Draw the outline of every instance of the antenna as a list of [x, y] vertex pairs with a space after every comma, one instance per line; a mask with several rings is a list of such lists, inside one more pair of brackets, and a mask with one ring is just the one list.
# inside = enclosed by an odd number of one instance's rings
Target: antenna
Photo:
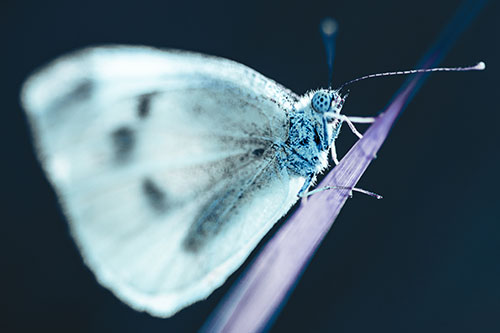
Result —
[[330, 17], [325, 17], [320, 23], [320, 31], [323, 41], [325, 48], [327, 60], [328, 70], [328, 87], [331, 88], [332, 79], [333, 71], [333, 64], [335, 53], [335, 40], [338, 30], [338, 26], [337, 21]]
[[346, 86], [353, 83], [370, 78], [387, 76], [412, 74], [419, 73], [438, 72], [461, 71], [465, 71], [484, 70], [486, 67], [485, 63], [482, 61], [473, 66], [465, 67], [445, 67], [439, 68], [419, 69], [400, 71], [379, 73], [375, 74], [367, 75], [347, 82], [341, 85], [338, 90], [340, 90]]

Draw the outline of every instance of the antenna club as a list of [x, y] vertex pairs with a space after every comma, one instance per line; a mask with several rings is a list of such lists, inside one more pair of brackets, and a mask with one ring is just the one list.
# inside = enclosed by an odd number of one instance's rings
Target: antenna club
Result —
[[480, 70], [485, 70], [486, 68], [486, 64], [482, 61], [480, 62], [475, 66], [474, 67], [475, 69]]
[[333, 62], [335, 54], [335, 40], [338, 29], [338, 24], [336, 20], [330, 17], [326, 17], [321, 21], [319, 26], [321, 35], [323, 40], [323, 43], [325, 47], [327, 63], [328, 67], [328, 86], [331, 87], [332, 76], [333, 70]]
[[320, 26], [322, 33], [327, 36], [331, 36], [337, 33], [338, 28], [338, 24], [336, 20], [330, 17], [327, 17], [321, 21]]

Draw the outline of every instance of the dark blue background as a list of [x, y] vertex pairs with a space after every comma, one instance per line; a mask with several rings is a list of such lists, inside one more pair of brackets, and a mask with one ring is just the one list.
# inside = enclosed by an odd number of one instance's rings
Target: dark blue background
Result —
[[[25, 118], [18, 101], [20, 85], [30, 72], [62, 53], [93, 44], [125, 43], [184, 49], [221, 56], [246, 64], [300, 94], [325, 85], [327, 74], [323, 47], [318, 32], [318, 21], [327, 14], [336, 17], [340, 24], [334, 73], [335, 84], [369, 73], [413, 68], [461, 2], [457, 1], [279, 1], [199, 1], [3, 1], [0, 7], [2, 110], [2, 201], [0, 326], [2, 331], [103, 332], [187, 332], [197, 330], [240, 273], [241, 269], [206, 301], [200, 302], [163, 321], [132, 310], [99, 285], [84, 265], [71, 238], [53, 192], [36, 161]], [[356, 332], [500, 332], [500, 231], [498, 105], [499, 59], [499, 1], [491, 1], [442, 62], [450, 66], [471, 65], [482, 59], [488, 64], [487, 72], [433, 74], [399, 120], [372, 166], [368, 169], [359, 186], [385, 195], [381, 202], [359, 194], [349, 200], [272, 329], [276, 332], [305, 331]], [[403, 82], [402, 76], [363, 82], [351, 87], [351, 94], [343, 110], [348, 115], [373, 115], [380, 111]], [[355, 141], [355, 137], [345, 129], [337, 142], [341, 157]]]

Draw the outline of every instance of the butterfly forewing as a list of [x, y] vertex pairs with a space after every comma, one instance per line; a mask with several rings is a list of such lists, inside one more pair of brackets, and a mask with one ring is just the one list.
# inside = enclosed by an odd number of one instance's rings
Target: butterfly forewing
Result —
[[133, 307], [161, 316], [169, 316], [189, 304], [206, 297], [238, 267], [267, 231], [294, 204], [302, 179], [289, 177], [279, 160], [277, 143], [286, 141], [289, 122], [288, 114], [297, 98], [294, 94], [245, 66], [223, 59], [176, 51], [161, 51], [149, 48], [116, 46], [88, 49], [57, 60], [28, 81], [23, 91], [23, 103], [29, 115], [41, 162], [56, 190], [84, 259], [100, 281]]

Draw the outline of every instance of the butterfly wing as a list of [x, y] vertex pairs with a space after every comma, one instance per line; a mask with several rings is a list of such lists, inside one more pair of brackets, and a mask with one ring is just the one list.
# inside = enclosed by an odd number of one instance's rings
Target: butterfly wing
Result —
[[58, 195], [83, 258], [101, 283], [134, 308], [159, 316], [169, 316], [195, 301], [205, 298], [237, 269], [268, 230], [292, 206], [304, 179], [288, 175], [280, 155], [279, 143], [287, 139], [288, 115], [297, 99], [293, 93], [243, 65], [223, 59], [179, 51], [164, 51], [143, 47], [112, 46], [87, 49], [59, 59], [30, 78], [23, 89], [22, 100], [33, 130], [39, 158]]

